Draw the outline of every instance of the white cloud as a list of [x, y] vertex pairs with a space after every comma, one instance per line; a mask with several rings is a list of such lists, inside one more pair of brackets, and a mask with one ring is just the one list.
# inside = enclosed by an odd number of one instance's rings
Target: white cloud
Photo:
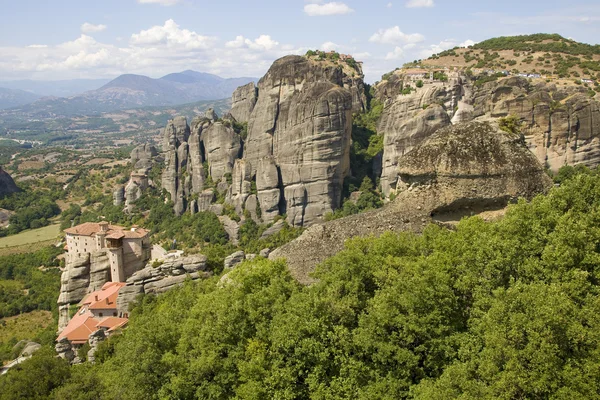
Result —
[[407, 9], [408, 8], [426, 8], [433, 7], [434, 5], [434, 1], [432, 0], [409, 0], [406, 4]]
[[226, 77], [244, 76], [261, 77], [276, 59], [291, 54], [304, 54], [308, 49], [277, 41], [274, 37], [264, 34], [252, 39], [240, 35], [228, 42], [180, 27], [174, 21], [168, 20], [161, 26], [155, 26], [138, 32], [120, 42], [113, 44], [103, 43], [86, 34], [81, 34], [72, 40], [56, 45], [37, 45], [18, 47], [0, 47], [0, 75], [5, 79], [61, 79], [84, 78], [112, 78], [124, 73], [132, 73], [156, 77], [188, 69], [212, 73]]
[[422, 49], [419, 53], [419, 58], [424, 59], [429, 57], [434, 54], [440, 53], [441, 52], [458, 46], [457, 42], [452, 39], [446, 39], [437, 44], [431, 45], [429, 47]]
[[314, 3], [308, 4], [304, 6], [304, 11], [307, 15], [312, 16], [320, 16], [343, 15], [348, 14], [354, 12], [354, 10], [344, 3], [338, 2], [321, 3]]
[[253, 41], [248, 39], [241, 35], [239, 35], [232, 41], [225, 42], [225, 46], [229, 48], [246, 48], [256, 50], [271, 50], [275, 48], [279, 45], [279, 42], [275, 41], [268, 35], [262, 35]]
[[387, 53], [386, 57], [385, 55], [385, 60], [397, 60], [401, 59], [404, 55], [404, 50], [400, 47], [395, 47], [395, 49], [391, 52]]
[[102, 24], [92, 24], [88, 22], [85, 22], [85, 23], [81, 25], [81, 31], [84, 33], [91, 33], [104, 31], [107, 27], [106, 25]]
[[398, 26], [386, 29], [381, 29], [370, 37], [369, 41], [377, 43], [398, 45], [404, 43], [417, 43], [421, 42], [425, 39], [423, 35], [418, 33], [408, 34], [403, 33]]
[[216, 38], [197, 34], [196, 32], [185, 29], [180, 29], [179, 25], [174, 20], [168, 19], [163, 26], [155, 26], [147, 30], [142, 30], [140, 33], [132, 35], [130, 41], [133, 45], [144, 46], [150, 46], [165, 45], [169, 47], [177, 47], [184, 48], [188, 50], [210, 49], [214, 45]]
[[388, 8], [392, 8], [393, 7], [393, 3], [391, 2], [390, 1], [387, 5]]
[[472, 40], [469, 39], [463, 42], [458, 45], [460, 47], [468, 47], [476, 44], [476, 42]]
[[336, 50], [337, 50], [341, 47], [339, 45], [330, 41], [323, 43], [319, 48], [319, 50], [326, 51], [326, 52]]
[[181, 2], [181, 0], [138, 0], [138, 3], [143, 4], [157, 4], [165, 6], [172, 6], [177, 4]]

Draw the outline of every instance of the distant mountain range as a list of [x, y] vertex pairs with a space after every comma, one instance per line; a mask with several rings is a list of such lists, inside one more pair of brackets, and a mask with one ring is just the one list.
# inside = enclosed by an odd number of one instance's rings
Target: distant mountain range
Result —
[[[258, 79], [249, 77], [235, 78], [223, 78], [216, 75], [187, 70], [182, 72], [170, 74], [158, 79], [154, 79], [146, 76], [129, 74], [122, 75], [94, 90], [89, 90], [79, 94], [67, 97], [48, 97], [40, 98], [32, 93], [18, 92], [33, 95], [28, 101], [24, 98], [19, 101], [6, 102], [7, 106], [1, 103], [3, 97], [0, 91], [0, 108], [18, 107], [4, 112], [19, 113], [38, 118], [80, 115], [93, 115], [101, 113], [125, 109], [153, 106], [168, 106], [184, 104], [205, 100], [213, 100], [229, 98], [237, 87], [244, 85]], [[14, 89], [9, 89], [12, 94]]]
[[40, 96], [32, 93], [21, 90], [4, 88], [0, 87], [0, 109], [16, 107], [30, 103], [34, 102], [40, 98]]

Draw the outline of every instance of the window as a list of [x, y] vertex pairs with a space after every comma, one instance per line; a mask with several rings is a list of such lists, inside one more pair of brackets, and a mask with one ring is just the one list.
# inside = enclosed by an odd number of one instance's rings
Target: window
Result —
[[103, 313], [99, 313], [99, 317], [103, 317]]
[[117, 317], [117, 312], [113, 312], [113, 317]]

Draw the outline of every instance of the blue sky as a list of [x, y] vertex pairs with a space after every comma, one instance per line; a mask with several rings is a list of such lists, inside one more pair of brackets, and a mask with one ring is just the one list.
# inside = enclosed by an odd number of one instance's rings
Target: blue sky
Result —
[[274, 60], [287, 54], [302, 54], [308, 49], [332, 49], [351, 54], [363, 61], [367, 81], [375, 81], [384, 73], [406, 62], [458, 45], [465, 45], [495, 36], [542, 32], [557, 33], [587, 43], [600, 43], [600, 3], [596, 0], [549, 1], [381, 0], [264, 0], [222, 0], [218, 1], [180, 0], [63, 0], [59, 1], [25, 0], [14, 1], [0, 0], [2, 19], [0, 26], [0, 80], [33, 79], [111, 78], [123, 73], [135, 73], [158, 77], [168, 73], [191, 69], [218, 74], [225, 77], [263, 75]]

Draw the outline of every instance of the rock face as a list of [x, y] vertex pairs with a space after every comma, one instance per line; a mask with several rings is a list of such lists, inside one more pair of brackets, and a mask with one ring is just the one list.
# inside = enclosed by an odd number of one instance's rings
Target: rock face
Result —
[[118, 206], [120, 206], [124, 204], [125, 200], [125, 187], [121, 185], [117, 187], [113, 193], [113, 205]]
[[75, 354], [69, 341], [66, 337], [63, 337], [60, 341], [59, 340], [55, 346], [55, 351], [57, 352], [58, 356], [68, 361], [69, 362], [73, 362], [75, 358]]
[[398, 162], [401, 157], [426, 138], [441, 128], [450, 125], [454, 110], [463, 93], [462, 85], [463, 81], [458, 75], [454, 75], [448, 82], [426, 82], [423, 87], [409, 94], [402, 94], [402, 90], [411, 83], [414, 88], [414, 83], [405, 81], [402, 75], [394, 74], [389, 80], [385, 81], [377, 87], [378, 99], [385, 104], [384, 111], [378, 124], [378, 132], [384, 134], [384, 146], [381, 179], [382, 191], [386, 196], [395, 191], [398, 178]]
[[438, 208], [460, 207], [494, 203], [504, 205], [521, 197], [529, 199], [550, 187], [552, 182], [545, 172], [542, 166], [528, 149], [520, 136], [502, 131], [494, 124], [487, 122], [471, 122], [441, 129], [421, 143], [400, 159], [399, 169], [400, 179], [405, 188], [416, 185], [432, 185], [441, 195], [438, 199]]
[[90, 349], [87, 354], [87, 361], [91, 363], [95, 363], [95, 354], [97, 350], [100, 343], [106, 339], [106, 335], [104, 329], [100, 329], [93, 332], [89, 335], [88, 344], [89, 342]]
[[149, 264], [143, 269], [135, 273], [126, 281], [127, 285], [120, 290], [117, 299], [117, 308], [119, 313], [125, 314], [129, 313], [129, 306], [136, 298], [140, 294], [159, 294], [182, 284], [188, 279], [196, 280], [209, 277], [211, 273], [207, 271], [206, 257], [202, 255], [195, 255], [167, 261], [156, 267]]
[[376, 98], [384, 104], [384, 110], [378, 125], [378, 133], [384, 135], [384, 147], [381, 181], [383, 193], [387, 196], [397, 191], [400, 163], [403, 156], [439, 129], [460, 122], [495, 120], [501, 117], [516, 116], [521, 122], [521, 129], [528, 147], [542, 164], [556, 172], [563, 165], [584, 164], [591, 167], [600, 166], [600, 102], [589, 97], [586, 88], [579, 86], [560, 87], [552, 83], [540, 82], [535, 84], [522, 77], [509, 77], [475, 86], [473, 80], [456, 72], [449, 72], [448, 82], [435, 82], [425, 81], [424, 86], [407, 95], [402, 94], [403, 89], [412, 82], [399, 71], [376, 87]]
[[481, 210], [502, 208], [509, 202], [519, 197], [529, 198], [548, 189], [552, 185], [542, 166], [527, 148], [520, 137], [500, 131], [497, 126], [489, 123], [471, 122], [441, 129], [402, 157], [399, 165], [400, 185], [403, 189], [395, 200], [381, 209], [329, 222], [309, 228], [297, 239], [277, 249], [269, 255], [270, 259], [285, 258], [293, 275], [302, 283], [312, 283], [310, 275], [316, 265], [343, 249], [345, 240], [355, 236], [378, 235], [386, 231], [408, 231], [418, 232], [438, 214], [474, 209]]
[[20, 191], [19, 189], [10, 175], [0, 167], [0, 198]]
[[[305, 57], [289, 56], [276, 61], [256, 87], [251, 83], [237, 89], [233, 96], [231, 113], [221, 120], [213, 114], [195, 118], [189, 128], [186, 119], [177, 118], [169, 122], [164, 133], [165, 168], [162, 180], [163, 186], [170, 194], [177, 213], [201, 211], [211, 209], [205, 189], [224, 196], [226, 202], [234, 206], [240, 216], [247, 210], [255, 221], [270, 223], [279, 215], [285, 214], [289, 223], [294, 226], [310, 225], [340, 206], [344, 179], [349, 173], [349, 160], [353, 111], [362, 111], [366, 103], [362, 71], [359, 63], [352, 67], [344, 62], [319, 61]], [[237, 122], [248, 122], [247, 139], [239, 135]], [[195, 201], [193, 211], [189, 206], [191, 199]], [[211, 188], [205, 187], [210, 178]]]
[[100, 289], [104, 283], [110, 281], [110, 263], [105, 250], [97, 252], [90, 253], [77, 257], [67, 254], [66, 259], [66, 265], [61, 277], [61, 289], [58, 300], [59, 316], [58, 327], [60, 331], [69, 323], [69, 304], [76, 304], [84, 298], [88, 293]]
[[229, 269], [231, 269], [243, 262], [246, 258], [246, 255], [244, 251], [239, 251], [232, 254], [225, 258], [224, 263], [224, 268]]
[[600, 147], [597, 142], [600, 138], [600, 102], [589, 97], [586, 88], [579, 86], [560, 87], [555, 84], [543, 82], [535, 85], [525, 78], [519, 77], [512, 77], [485, 84], [475, 92], [469, 101], [473, 107], [472, 117], [479, 119], [504, 117], [510, 115], [518, 116], [523, 124], [522, 129], [528, 146], [541, 163], [556, 172], [561, 166], [583, 164], [592, 167], [600, 165]]
[[[200, 211], [204, 211], [209, 207], [205, 203], [208, 198], [204, 190], [206, 177], [210, 176], [214, 183], [225, 182], [227, 176], [231, 176], [235, 161], [239, 157], [241, 149], [241, 140], [239, 136], [233, 129], [230, 121], [219, 121], [212, 110], [210, 117], [198, 117], [193, 120], [191, 130], [185, 117], [178, 117], [169, 122], [164, 132], [165, 167], [162, 178], [162, 187], [169, 193], [174, 204], [175, 211], [180, 215], [188, 209], [190, 197], [202, 193], [205, 198], [196, 200], [196, 205]], [[205, 163], [209, 165], [205, 172]]]
[[342, 68], [331, 65], [322, 66], [316, 61], [296, 56], [288, 56], [276, 61], [268, 72], [258, 83], [259, 97], [249, 120], [248, 135], [244, 156], [257, 176], [258, 203], [267, 210], [267, 215], [273, 215], [277, 207], [279, 214], [287, 214], [290, 225], [301, 226], [314, 222], [325, 214], [340, 206], [342, 184], [349, 171], [349, 156], [353, 103], [351, 90], [344, 87], [345, 75]]
[[232, 106], [230, 112], [237, 122], [248, 122], [258, 98], [258, 91], [253, 81], [244, 86], [237, 88], [232, 95]]
[[146, 171], [152, 168], [153, 160], [158, 156], [158, 152], [156, 148], [152, 145], [148, 144], [143, 144], [136, 147], [132, 150], [131, 157], [131, 163], [134, 167], [134, 169], [139, 170], [141, 169]]

